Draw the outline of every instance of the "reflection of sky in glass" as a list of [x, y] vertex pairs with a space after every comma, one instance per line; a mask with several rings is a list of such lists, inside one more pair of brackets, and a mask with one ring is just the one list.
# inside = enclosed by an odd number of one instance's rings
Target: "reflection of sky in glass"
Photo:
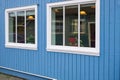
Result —
[[[26, 43], [31, 43], [31, 44], [35, 43], [35, 11], [33, 10], [28, 10], [30, 11], [26, 11]], [[32, 15], [33, 19], [28, 19], [30, 15], [31, 17]]]
[[51, 41], [52, 45], [63, 45], [63, 8], [61, 7], [55, 7], [57, 8], [52, 8], [52, 22], [51, 29], [52, 27], [51, 31], [52, 31], [51, 37], [52, 41], [51, 39], [52, 43]]
[[[83, 47], [95, 47], [95, 4], [93, 3], [89, 4], [81, 4], [80, 7], [80, 11], [84, 11], [87, 13], [85, 15], [81, 14], [80, 17], [81, 22], [80, 23], [80, 43], [81, 41], [80, 46]], [[94, 24], [91, 26], [90, 23]]]
[[78, 46], [78, 6], [76, 5], [72, 5], [74, 6], [66, 6], [65, 9], [65, 45], [68, 46]]
[[15, 25], [16, 27], [15, 22], [15, 13], [9, 13], [9, 42], [16, 42], [16, 37], [15, 30], [16, 28]]
[[17, 42], [20, 43], [25, 43], [25, 20], [24, 22], [25, 18], [24, 15], [25, 17], [25, 12], [23, 11], [19, 11], [21, 12], [17, 12]]

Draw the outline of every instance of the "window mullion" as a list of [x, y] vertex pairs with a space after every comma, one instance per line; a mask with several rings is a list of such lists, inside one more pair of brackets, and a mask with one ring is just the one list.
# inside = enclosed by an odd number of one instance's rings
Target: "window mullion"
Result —
[[63, 6], [63, 46], [65, 46], [65, 6]]
[[80, 4], [78, 4], [78, 47], [80, 47]]
[[25, 41], [25, 43], [26, 45], [26, 11], [24, 11], [25, 13], [24, 15], [25, 19], [24, 23], [25, 23], [24, 25], [25, 29], [24, 28], [25, 37], [24, 35], [25, 39], [24, 37]]
[[16, 29], [15, 32], [16, 30], [16, 44], [17, 42], [17, 12], [15, 12], [15, 17], [16, 21], [15, 19], [16, 23], [16, 27], [15, 25]]

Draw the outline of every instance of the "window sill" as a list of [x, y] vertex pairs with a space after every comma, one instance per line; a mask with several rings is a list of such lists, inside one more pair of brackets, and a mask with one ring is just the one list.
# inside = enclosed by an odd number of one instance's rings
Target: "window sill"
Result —
[[9, 43], [4, 45], [6, 46], [4, 47], [9, 48], [13, 48], [24, 49], [33, 50], [37, 50], [37, 45], [33, 44], [28, 44], [16, 43]]
[[65, 47], [61, 46], [49, 46], [48, 48], [47, 46], [47, 51], [56, 52], [70, 53], [75, 54], [89, 55], [94, 56], [100, 56], [100, 54], [99, 49], [94, 48], [90, 48], [86, 47], [87, 48], [82, 47], [78, 47], [64, 46]]

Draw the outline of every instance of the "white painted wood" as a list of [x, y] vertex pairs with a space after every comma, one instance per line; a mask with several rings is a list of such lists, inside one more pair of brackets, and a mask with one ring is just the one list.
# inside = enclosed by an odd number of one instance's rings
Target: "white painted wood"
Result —
[[53, 80], [57, 80], [58, 79], [52, 78], [45, 76], [40, 75], [27, 72], [14, 69], [1, 66], [0, 67], [1, 68], [12, 71], [25, 74], [35, 76], [40, 78], [44, 78]]
[[[80, 33], [80, 4], [78, 4], [78, 34], [81, 34]], [[80, 36], [78, 35], [78, 47], [80, 47]]]
[[[73, 1], [66, 1], [62, 2], [50, 3], [47, 4], [47, 49], [46, 47], [47, 51], [58, 52], [70, 53], [89, 55], [99, 56], [100, 54], [100, 1], [98, 0], [77, 0]], [[96, 16], [95, 14], [96, 18], [96, 43], [95, 47], [96, 46], [95, 48], [85, 47], [78, 47], [66, 46], [62, 45], [64, 46], [52, 45], [51, 44], [51, 8], [54, 7], [59, 7], [71, 5], [80, 4], [86, 4], [88, 3], [96, 3]]]
[[25, 25], [24, 23], [25, 28], [24, 32], [25, 34], [25, 38], [24, 36], [25, 42], [26, 45], [26, 11], [23, 12], [25, 12], [24, 16], [25, 20], [24, 21]]
[[63, 6], [63, 46], [65, 46], [65, 6]]
[[[36, 34], [38, 34], [37, 27], [37, 14], [38, 16], [37, 9], [37, 5], [34, 5], [30, 6], [21, 7], [6, 9], [5, 12], [5, 47], [9, 48], [13, 48], [26, 49], [33, 50], [37, 50], [37, 39], [38, 35]], [[35, 44], [29, 44], [21, 43], [17, 43], [17, 39], [16, 40], [16, 43], [13, 43], [9, 42], [9, 35], [8, 37], [9, 33], [9, 29], [8, 31], [9, 27], [9, 17], [8, 13], [13, 12], [15, 12], [15, 15], [17, 11], [26, 11], [27, 10], [35, 10]], [[17, 38], [17, 17], [16, 18], [16, 38]]]

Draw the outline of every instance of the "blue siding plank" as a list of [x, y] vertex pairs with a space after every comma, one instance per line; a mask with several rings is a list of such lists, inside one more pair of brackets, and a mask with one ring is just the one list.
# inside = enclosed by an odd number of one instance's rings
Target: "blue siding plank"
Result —
[[[57, 71], [58, 69], [58, 74], [57, 79], [59, 79], [57, 80], [62, 79], [62, 74], [61, 76], [62, 72], [62, 68], [61, 65], [62, 63], [61, 58], [62, 60], [61, 56], [62, 58], [62, 54], [58, 54], [58, 66]], [[68, 66], [70, 65], [66, 65]], [[70, 67], [68, 67], [68, 68], [69, 68]]]
[[[41, 42], [42, 47], [42, 51], [43, 55], [46, 49], [46, 13], [45, 15], [46, 11], [46, 0], [41, 0], [41, 8], [42, 6], [41, 13], [41, 19], [42, 19], [40, 24], [41, 24], [40, 30], [41, 28], [41, 34], [43, 35], [40, 36], [41, 40], [42, 44]], [[43, 8], [44, 8], [44, 9], [43, 10]]]
[[28, 68], [28, 72], [32, 71], [31, 70], [31, 65], [32, 67], [31, 63], [32, 57], [30, 55], [32, 54], [28, 54], [28, 66], [29, 64]]
[[59, 65], [57, 64], [61, 64], [59, 62], [59, 56], [58, 55], [60, 54], [56, 54], [55, 57], [55, 66], [56, 64], [55, 69], [55, 76], [53, 77], [58, 78], [59, 77], [59, 73], [60, 73], [58, 70]]
[[101, 55], [99, 59], [99, 80], [104, 80], [104, 55]]
[[73, 64], [72, 60], [73, 60], [72, 54], [70, 54], [69, 57], [69, 74], [68, 72], [69, 76], [69, 80], [72, 80], [73, 78]]
[[110, 47], [110, 43], [109, 38], [110, 40], [110, 34], [109, 36], [110, 32], [109, 30], [110, 30], [109, 26], [110, 26], [109, 22], [110, 18], [110, 0], [105, 0], [105, 10], [104, 14], [105, 20], [105, 29], [104, 27], [105, 31], [105, 35], [104, 33], [105, 39], [105, 46], [104, 59], [104, 74], [103, 78], [104, 76], [103, 80], [109, 80], [109, 56], [110, 50], [109, 52]]
[[58, 60], [55, 60], [55, 57], [56, 53], [52, 53], [51, 60], [51, 74], [52, 78], [54, 76], [56, 76], [55, 69], [56, 71], [56, 64], [54, 63]]
[[100, 10], [100, 14], [101, 18], [100, 16], [100, 24], [101, 22], [100, 26], [101, 24], [100, 29], [100, 55], [103, 55], [105, 51], [105, 13], [104, 15], [105, 11], [105, 0], [101, 0], [101, 4], [100, 7], [101, 5]]
[[[50, 66], [51, 63], [51, 59], [50, 61], [51, 57], [51, 54], [53, 53], [47, 53], [47, 73], [50, 77], [51, 71], [51, 64]], [[58, 57], [58, 59], [59, 59], [59, 58]]]
[[73, 66], [72, 71], [73, 79], [71, 80], [77, 80], [77, 76], [76, 78], [77, 72], [77, 63], [76, 58], [77, 60], [76, 56], [78, 55], [72, 55], [73, 57], [72, 64]]
[[84, 80], [85, 76], [85, 56], [82, 55], [81, 58], [81, 80]]
[[118, 10], [120, 7], [120, 1], [119, 0], [115, 0], [115, 5], [116, 3], [115, 8], [115, 65], [114, 63], [115, 71], [114, 72], [115, 80], [120, 80], [120, 17], [119, 13], [120, 15], [120, 10]]
[[57, 58], [57, 54], [55, 52], [54, 57], [54, 72], [53, 76], [56, 77], [57, 75], [57, 66], [58, 68], [57, 61], [58, 63]]
[[[26, 51], [25, 50], [23, 54], [20, 50], [19, 53], [19, 60], [20, 62], [18, 63], [23, 65], [19, 65], [19, 69], [23, 71], [26, 71], [26, 67], [24, 66], [26, 66], [25, 61], [26, 61], [25, 54]], [[22, 57], [22, 61], [21, 59]], [[22, 53], [22, 54], [21, 55], [21, 53]], [[13, 65], [14, 65], [14, 64], [13, 63]]]
[[115, 36], [114, 34], [115, 38], [115, 53], [116, 55], [120, 55], [120, 9], [119, 11], [120, 7], [120, 1], [119, 0], [115, 0], [116, 5], [115, 6]]
[[[24, 59], [21, 60], [22, 56], [21, 51], [19, 49], [18, 56], [18, 69], [21, 70], [23, 69], [22, 65], [21, 65]], [[14, 65], [14, 64], [13, 63], [13, 65]], [[32, 65], [31, 64], [31, 66], [32, 66]]]
[[36, 70], [38, 70], [38, 67], [36, 67], [37, 65], [36, 66], [37, 62], [37, 58], [36, 55], [38, 54], [33, 53], [33, 73], [36, 74]]
[[89, 76], [90, 72], [90, 60], [89, 56], [86, 56], [85, 59], [85, 73], [84, 77], [85, 75], [85, 80], [90, 80], [90, 74]]
[[[55, 54], [57, 53], [52, 53], [51, 56], [51, 76], [54, 76], [55, 72], [55, 63], [54, 65], [55, 61], [54, 58], [55, 60]], [[44, 72], [44, 69], [43, 70]]]
[[105, 26], [104, 27], [105, 31], [105, 35], [104, 33], [105, 39], [104, 37], [105, 41], [105, 53], [103, 54], [108, 55], [109, 53], [109, 51], [110, 47], [109, 49], [110, 44], [109, 40], [110, 38], [108, 37], [110, 37], [109, 33], [110, 35], [109, 28], [110, 24], [109, 26], [110, 14], [110, 10], [109, 5], [110, 7], [109, 3], [110, 5], [109, 0], [105, 0], [105, 10], [104, 14], [105, 20]]
[[[38, 52], [35, 57], [36, 58], [36, 62], [35, 63], [36, 74], [40, 74], [40, 56]], [[27, 62], [26, 63], [27, 64]], [[38, 66], [36, 67], [36, 66]], [[37, 68], [37, 69], [36, 68]]]
[[116, 56], [112, 55], [110, 56], [109, 57], [109, 62], [110, 60], [109, 65], [109, 80], [114, 80], [114, 75], [115, 77], [114, 73], [115, 75], [114, 71], [115, 67], [114, 69], [115, 66], [114, 61], [114, 57]]
[[90, 78], [89, 80], [94, 80], [94, 57], [91, 56], [90, 59], [90, 64], [89, 69], [90, 67], [90, 72], [89, 77], [90, 75], [89, 79]]
[[[64, 64], [65, 57], [63, 53], [61, 56], [61, 79], [64, 80], [65, 80], [65, 75], [64, 70], [65, 72], [64, 66], [67, 64]], [[71, 62], [73, 60], [68, 60]], [[72, 64], [70, 63], [69, 63], [70, 65]], [[69, 68], [70, 70], [70, 67]]]
[[100, 57], [95, 57], [94, 60], [94, 80], [99, 80], [99, 60], [98, 62], [99, 58]]
[[77, 68], [77, 73], [76, 71], [77, 75], [77, 79], [75, 80], [79, 80], [81, 77], [81, 73], [80, 75], [81, 71], [81, 62], [80, 64], [81, 60], [81, 56], [79, 54], [77, 57], [77, 65], [78, 63]]
[[[41, 70], [41, 74], [45, 75], [43, 74], [45, 74], [44, 68], [45, 70], [45, 58], [43, 53], [41, 53], [41, 58], [40, 56], [41, 60], [40, 62], [41, 62], [40, 66]], [[52, 63], [50, 66], [51, 68]], [[51, 64], [51, 59], [50, 62]]]
[[109, 17], [110, 21], [109, 24], [111, 25], [109, 27], [110, 31], [110, 35], [109, 33], [110, 37], [109, 39], [110, 43], [109, 42], [110, 45], [110, 50], [109, 48], [110, 52], [110, 55], [114, 55], [115, 53], [114, 54], [115, 44], [115, 33], [114, 35], [115, 31], [115, 20], [116, 22], [115, 17], [115, 0], [110, 0], [110, 9], [109, 14], [110, 12], [110, 19]]
[[114, 78], [115, 76], [114, 80], [120, 80], [120, 56], [116, 55], [115, 58], [115, 59], [114, 69], [115, 67], [114, 71], [115, 69], [114, 74]]
[[109, 80], [109, 57], [110, 56], [106, 55], [104, 57], [104, 65], [103, 63], [104, 67], [104, 80]]
[[116, 17], [115, 26], [115, 54], [116, 52], [115, 57], [115, 65], [114, 63], [115, 67], [115, 73], [114, 71], [115, 75], [114, 73], [115, 79], [116, 80], [120, 80], [120, 34], [119, 36], [120, 32], [119, 29], [120, 29], [119, 25], [120, 27], [120, 15], [119, 17], [120, 11], [118, 10], [120, 7], [120, 3], [119, 5], [120, 1], [118, 0], [116, 0], [115, 3], [116, 3], [115, 8], [115, 19]]
[[38, 36], [38, 42], [39, 46], [38, 47], [39, 53], [42, 53], [42, 48], [41, 47], [43, 46], [42, 42], [43, 44], [42, 40], [43, 36], [42, 38], [43, 31], [42, 33], [43, 30], [43, 26], [42, 28], [43, 25], [42, 23], [43, 21], [43, 16], [41, 12], [43, 12], [42, 8], [43, 10], [43, 7], [41, 3], [43, 2], [40, 2], [44, 0], [39, 0], [38, 11], [38, 16], [37, 14], [38, 18], [38, 30], [37, 30], [39, 35]]
[[65, 62], [64, 60], [65, 67], [64, 65], [65, 69], [65, 73], [64, 71], [65, 75], [65, 80], [69, 80], [69, 73], [68, 75], [69, 71], [69, 54], [64, 55], [65, 57]]
[[47, 64], [47, 57], [45, 51], [43, 57], [44, 55], [43, 67], [44, 65], [44, 75], [47, 75], [47, 67], [48, 69]]
[[[30, 67], [29, 63], [28, 59], [29, 61], [28, 55], [30, 55], [26, 53], [25, 56], [26, 54], [25, 61], [25, 65], [26, 63], [25, 68], [26, 68], [25, 71], [28, 72], [29, 72], [29, 65]], [[17, 57], [16, 58], [17, 60]], [[17, 62], [16, 63], [17, 65]]]

